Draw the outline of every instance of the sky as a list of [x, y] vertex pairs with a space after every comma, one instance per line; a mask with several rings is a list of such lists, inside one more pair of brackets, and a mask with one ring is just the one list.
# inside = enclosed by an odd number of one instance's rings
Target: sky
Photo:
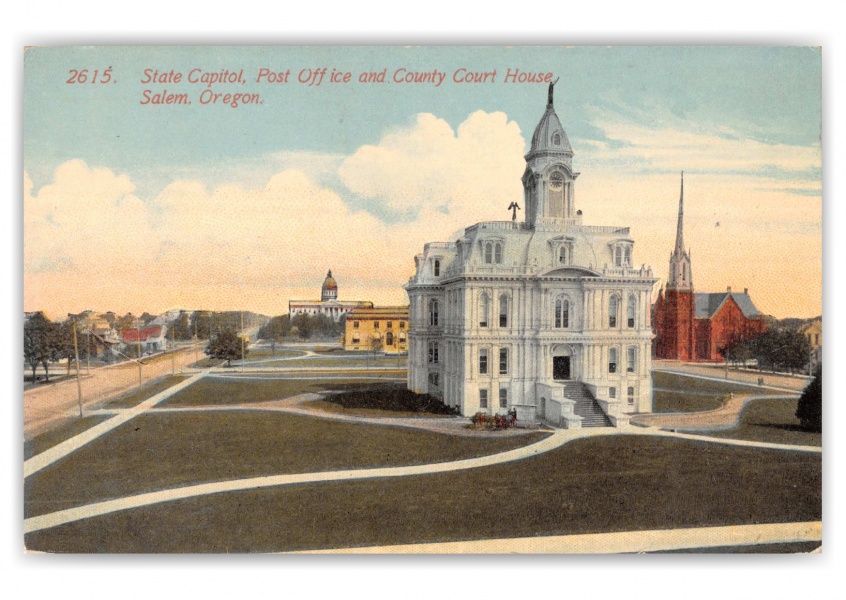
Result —
[[[24, 311], [43, 310], [53, 319], [84, 310], [156, 313], [173, 308], [257, 311], [268, 315], [285, 314], [289, 299], [314, 299], [329, 268], [338, 282], [340, 299], [396, 304], [408, 301], [402, 286], [413, 272], [413, 258], [427, 242], [451, 240], [457, 230], [482, 220], [510, 220], [509, 203], [522, 198], [523, 155], [546, 105], [547, 84], [506, 80], [507, 73], [553, 74], [556, 111], [570, 138], [578, 177], [575, 198], [586, 224], [630, 226], [635, 243], [633, 263], [650, 265], [663, 282], [675, 237], [680, 171], [685, 172], [685, 241], [691, 251], [694, 287], [704, 292], [748, 289], [760, 312], [780, 317], [812, 317], [822, 312], [821, 58], [818, 49], [801, 47], [582, 47], [53, 47], [28, 49], [24, 56], [23, 139]], [[235, 83], [192, 83], [187, 79], [224, 70], [244, 75]], [[184, 94], [190, 105], [142, 103], [154, 94]], [[465, 73], [489, 73], [486, 83], [455, 82], [455, 75]], [[262, 72], [288, 73], [287, 82], [255, 81]], [[258, 95], [253, 103], [231, 106], [234, 93]], [[332, 70], [351, 73], [349, 83], [329, 81]], [[384, 74], [385, 82], [359, 82], [361, 73]], [[422, 82], [396, 82], [408, 73], [420, 75]], [[168, 80], [143, 82], [153, 70]]]

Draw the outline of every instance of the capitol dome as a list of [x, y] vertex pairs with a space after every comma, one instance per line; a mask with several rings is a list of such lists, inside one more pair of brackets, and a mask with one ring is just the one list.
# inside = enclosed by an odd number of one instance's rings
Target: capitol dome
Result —
[[338, 287], [336, 282], [332, 276], [331, 270], [329, 270], [322, 287], [321, 300], [324, 302], [337, 299], [338, 293]]

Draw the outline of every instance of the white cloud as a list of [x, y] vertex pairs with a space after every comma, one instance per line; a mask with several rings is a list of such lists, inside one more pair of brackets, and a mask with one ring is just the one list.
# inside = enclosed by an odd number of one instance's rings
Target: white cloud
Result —
[[505, 207], [515, 198], [521, 195], [520, 178], [524, 165], [522, 158], [524, 143], [519, 127], [503, 113], [476, 111], [455, 130], [445, 121], [427, 113], [417, 115], [416, 121], [409, 127], [395, 130], [385, 134], [377, 145], [362, 146], [340, 166], [339, 173], [342, 181], [354, 194], [377, 201], [390, 211], [404, 213], [435, 207], [454, 216], [474, 215], [477, 221], [505, 213]]

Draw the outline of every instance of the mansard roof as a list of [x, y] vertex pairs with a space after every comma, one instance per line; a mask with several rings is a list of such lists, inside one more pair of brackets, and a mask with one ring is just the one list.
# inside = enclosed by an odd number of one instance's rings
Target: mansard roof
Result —
[[760, 316], [759, 312], [752, 301], [748, 293], [722, 292], [718, 293], [695, 293], [695, 318], [712, 318], [719, 310], [728, 298], [732, 297], [739, 307], [746, 318], [752, 318]]

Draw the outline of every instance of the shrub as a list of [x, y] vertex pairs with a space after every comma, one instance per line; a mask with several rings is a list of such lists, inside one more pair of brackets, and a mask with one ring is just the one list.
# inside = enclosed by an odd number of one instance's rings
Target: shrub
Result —
[[498, 414], [491, 415], [479, 412], [471, 417], [471, 428], [495, 430], [500, 429], [506, 429], [514, 426], [517, 420], [516, 414], [516, 410], [513, 410], [504, 415]]
[[798, 402], [796, 417], [800, 420], [802, 428], [810, 431], [821, 432], [822, 428], [822, 367], [820, 363], [816, 368], [813, 379], [810, 383], [804, 390]]

